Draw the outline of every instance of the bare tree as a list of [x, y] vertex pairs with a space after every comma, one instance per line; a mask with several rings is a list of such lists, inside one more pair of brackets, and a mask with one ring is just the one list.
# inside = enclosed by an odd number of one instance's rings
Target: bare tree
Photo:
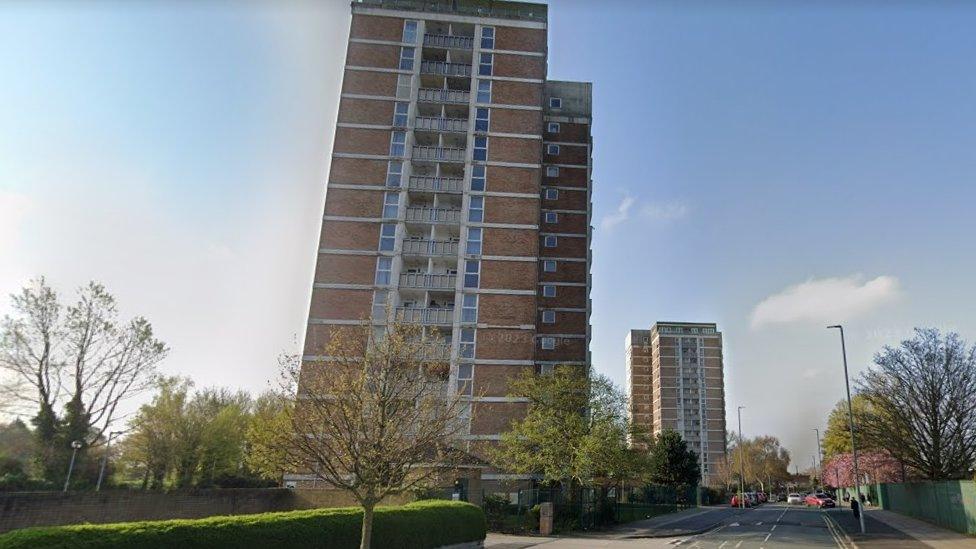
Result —
[[865, 436], [874, 446], [886, 449], [894, 458], [930, 480], [964, 478], [976, 460], [976, 346], [968, 347], [955, 332], [943, 335], [936, 329], [916, 329], [913, 339], [902, 341], [898, 348], [887, 346], [873, 358], [875, 365], [862, 376], [857, 387], [869, 405], [860, 428]]
[[431, 358], [430, 334], [425, 338], [419, 326], [393, 322], [378, 336], [369, 325], [335, 328], [322, 354], [327, 361], [308, 365], [302, 371], [300, 359], [284, 360], [282, 370], [286, 390], [298, 391], [295, 406], [286, 407], [293, 433], [289, 443], [284, 443], [293, 468], [310, 473], [335, 488], [350, 493], [364, 509], [361, 544], [364, 549], [370, 547], [374, 507], [387, 496], [404, 492], [424, 484], [458, 463], [463, 454], [457, 448], [459, 435], [464, 427], [464, 404], [447, 382], [450, 369], [448, 363]]
[[[21, 403], [34, 406], [36, 413], [34, 420], [38, 440], [50, 449], [59, 435], [67, 440], [83, 439], [87, 446], [101, 444], [106, 432], [117, 418], [119, 403], [149, 388], [156, 374], [156, 365], [168, 354], [167, 346], [155, 338], [150, 323], [141, 316], [125, 322], [119, 319], [115, 299], [99, 284], [93, 282], [78, 290], [78, 302], [67, 307], [62, 305], [57, 294], [42, 277], [12, 297], [14, 315], [3, 318], [0, 336], [0, 369], [6, 374], [4, 383], [16, 388], [17, 398]], [[57, 414], [63, 408], [63, 418]], [[51, 457], [42, 455], [42, 461]]]

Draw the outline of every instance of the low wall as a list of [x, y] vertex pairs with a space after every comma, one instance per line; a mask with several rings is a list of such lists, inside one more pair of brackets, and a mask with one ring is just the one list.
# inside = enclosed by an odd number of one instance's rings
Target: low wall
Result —
[[884, 509], [923, 520], [962, 533], [976, 535], [976, 484], [972, 481], [940, 481], [936, 482], [888, 483], [877, 485], [878, 504]]

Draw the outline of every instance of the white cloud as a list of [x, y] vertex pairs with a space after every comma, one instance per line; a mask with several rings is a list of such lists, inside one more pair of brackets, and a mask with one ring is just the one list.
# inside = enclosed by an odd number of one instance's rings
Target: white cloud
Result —
[[778, 293], [768, 296], [755, 306], [751, 315], [751, 324], [753, 328], [768, 324], [796, 322], [800, 321], [821, 322], [841, 322], [869, 311], [898, 297], [900, 293], [899, 281], [893, 276], [879, 276], [865, 282], [861, 274], [847, 277], [813, 279], [787, 288]]
[[651, 202], [638, 204], [637, 200], [628, 194], [623, 198], [614, 212], [603, 217], [600, 224], [602, 229], [609, 230], [629, 220], [631, 212], [635, 205], [638, 206], [638, 215], [642, 219], [658, 222], [671, 222], [685, 217], [688, 212], [687, 206], [680, 202], [655, 203]]
[[601, 221], [601, 227], [605, 230], [609, 230], [629, 219], [629, 211], [635, 202], [634, 198], [628, 195], [622, 199], [615, 212], [604, 217]]
[[641, 216], [645, 218], [657, 221], [674, 221], [685, 217], [688, 212], [688, 207], [684, 204], [680, 202], [667, 202], [665, 203], [650, 203], [646, 204], [641, 207]]

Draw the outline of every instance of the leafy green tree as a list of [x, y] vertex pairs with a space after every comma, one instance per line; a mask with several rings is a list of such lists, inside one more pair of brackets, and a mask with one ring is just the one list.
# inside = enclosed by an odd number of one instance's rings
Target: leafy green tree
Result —
[[274, 392], [268, 391], [255, 398], [254, 408], [247, 430], [248, 451], [246, 455], [247, 465], [254, 473], [264, 479], [277, 481], [281, 480], [288, 466], [288, 458], [281, 435], [290, 432], [289, 418], [291, 402]]
[[678, 432], [670, 429], [659, 432], [649, 450], [649, 480], [654, 483], [672, 486], [688, 486], [697, 485], [701, 478], [700, 466], [697, 454], [688, 448], [687, 444]]
[[548, 374], [525, 373], [510, 383], [510, 396], [528, 398], [528, 409], [524, 418], [513, 423], [509, 431], [503, 434], [499, 445], [492, 457], [504, 468], [520, 473], [540, 473], [547, 483], [572, 483], [590, 484], [636, 477], [642, 464], [637, 453], [629, 449], [627, 441], [629, 430], [622, 393], [605, 376], [588, 377], [580, 367], [560, 366]]
[[[822, 442], [823, 458], [825, 462], [837, 455], [851, 453], [851, 444], [850, 425], [847, 401], [845, 399], [838, 402], [828, 416], [827, 426]], [[855, 434], [859, 452], [866, 451], [879, 450], [864, 435], [857, 427], [863, 425], [869, 409], [869, 402], [863, 395], [857, 394], [852, 397], [851, 406], [853, 412], [856, 432]]]

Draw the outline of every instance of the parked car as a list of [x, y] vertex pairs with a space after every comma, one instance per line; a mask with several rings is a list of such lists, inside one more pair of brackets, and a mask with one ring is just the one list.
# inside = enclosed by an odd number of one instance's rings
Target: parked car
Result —
[[[734, 494], [731, 499], [731, 507], [740, 507], [739, 494]], [[748, 497], [744, 497], [743, 500], [745, 504], [745, 507], [751, 507], [750, 499]]]
[[800, 505], [804, 503], [804, 498], [801, 494], [797, 493], [789, 493], [787, 497], [786, 501], [788, 505]]
[[821, 508], [831, 508], [836, 507], [835, 501], [826, 494], [822, 493], [814, 493], [807, 496], [806, 495], [805, 502], [807, 506], [815, 506]]
[[760, 503], [764, 503], [768, 501], [768, 498], [765, 492], [757, 492], [757, 497]]
[[747, 491], [746, 496], [750, 502], [753, 506], [759, 505], [760, 503], [758, 496], [756, 492], [748, 492]]
[[768, 496], [768, 502], [775, 503], [780, 501], [780, 497], [778, 494], [772, 493]]

